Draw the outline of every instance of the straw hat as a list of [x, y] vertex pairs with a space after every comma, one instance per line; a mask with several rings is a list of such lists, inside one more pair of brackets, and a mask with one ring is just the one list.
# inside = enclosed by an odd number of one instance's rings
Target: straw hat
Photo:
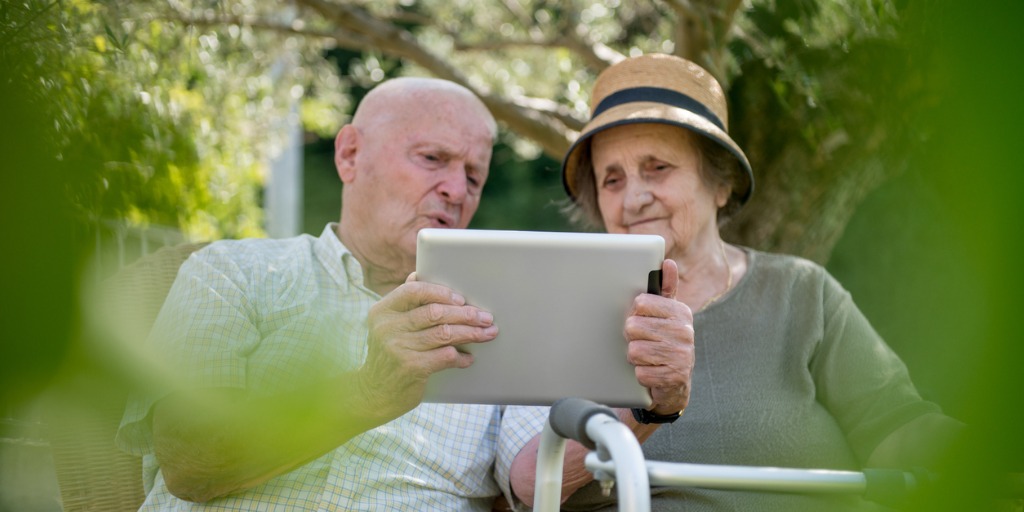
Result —
[[705, 70], [693, 62], [667, 54], [649, 54], [622, 61], [604, 70], [596, 79], [591, 100], [591, 119], [569, 150], [562, 166], [562, 177], [565, 190], [573, 200], [577, 200], [574, 178], [590, 139], [596, 133], [618, 125], [638, 123], [661, 123], [683, 127], [706, 137], [724, 147], [737, 159], [749, 178], [746, 190], [733, 191], [741, 205], [747, 202], [753, 190], [753, 177], [750, 165], [744, 153], [728, 134], [728, 116], [725, 96], [719, 83]]

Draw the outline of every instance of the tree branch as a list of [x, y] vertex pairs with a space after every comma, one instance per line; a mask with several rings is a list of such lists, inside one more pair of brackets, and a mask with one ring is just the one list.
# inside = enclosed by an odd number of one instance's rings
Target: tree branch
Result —
[[522, 6], [519, 1], [511, 0], [503, 0], [501, 4], [513, 17], [517, 19], [522, 26], [529, 27], [534, 23], [533, 18]]
[[565, 21], [558, 31], [560, 40], [564, 46], [573, 51], [580, 56], [589, 68], [596, 73], [623, 59], [623, 55], [604, 44], [591, 39], [586, 25], [580, 22], [578, 11], [573, 9], [564, 16]]
[[[699, 63], [704, 67], [723, 84], [727, 84], [723, 63], [725, 46], [718, 41], [718, 35], [727, 33], [727, 30], [722, 28], [725, 23], [731, 24], [731, 20], [741, 1], [731, 0], [726, 11], [717, 9], [716, 2], [704, 1], [698, 4], [687, 0], [666, 0], [669, 6], [677, 16], [677, 22], [675, 26], [676, 54]], [[718, 27], [712, 20], [718, 20]]]
[[[496, 40], [481, 42], [468, 42], [460, 40], [457, 33], [449, 32], [454, 41], [454, 48], [459, 51], [491, 51], [512, 48], [553, 48], [560, 47], [568, 49], [580, 57], [591, 70], [598, 72], [624, 58], [622, 54], [602, 43], [594, 41], [587, 36], [588, 32], [585, 25], [567, 21], [554, 29], [556, 35], [549, 37], [541, 36], [537, 30], [529, 31], [530, 35], [524, 38]], [[505, 2], [507, 9], [522, 23], [523, 21], [519, 7], [509, 6]], [[574, 11], [563, 19], [572, 20], [576, 18]]]
[[687, 59], [700, 62], [708, 46], [708, 40], [701, 14], [693, 4], [686, 0], [667, 0], [667, 5], [671, 8], [677, 19], [675, 26], [674, 35], [676, 43], [676, 54]]
[[186, 25], [204, 28], [218, 28], [230, 25], [236, 25], [290, 35], [328, 39], [335, 41], [338, 45], [350, 48], [363, 48], [368, 42], [364, 39], [355, 37], [340, 31], [332, 32], [306, 29], [297, 24], [290, 24], [275, 22], [252, 16], [229, 16], [225, 15], [209, 16], [193, 16], [178, 12], [173, 12], [169, 14], [159, 15], [155, 19], [171, 22], [181, 23]]
[[468, 51], [475, 52], [500, 50], [512, 48], [524, 47], [552, 48], [565, 46], [562, 41], [555, 39], [532, 38], [493, 40], [478, 42], [467, 42], [460, 40], [455, 40], [453, 44], [453, 48], [458, 51]]
[[573, 31], [573, 35], [565, 34], [560, 40], [562, 45], [579, 55], [590, 69], [597, 73], [617, 62], [624, 59], [624, 55], [602, 43], [590, 40], [590, 38], [585, 36], [580, 36]]
[[696, 10], [692, 3], [688, 0], [666, 0], [665, 2], [675, 13], [679, 17], [695, 18], [697, 15]]
[[557, 119], [568, 128], [575, 131], [580, 131], [585, 126], [586, 122], [574, 116], [571, 109], [553, 100], [542, 98], [538, 98], [523, 96], [510, 98], [511, 102], [521, 107], [540, 112], [551, 116]]
[[719, 20], [720, 25], [718, 28], [720, 29], [720, 33], [723, 37], [730, 32], [737, 12], [742, 4], [742, 0], [731, 0], [724, 7], [716, 12], [716, 16]]
[[588, 43], [578, 38], [560, 36], [552, 39], [533, 38], [494, 40], [482, 42], [468, 42], [457, 40], [453, 43], [453, 48], [458, 51], [477, 52], [501, 50], [512, 48], [565, 48], [579, 55], [585, 62], [588, 67], [597, 72], [624, 58], [622, 54], [604, 44], [596, 42]]
[[535, 141], [552, 157], [559, 159], [568, 148], [571, 131], [554, 116], [519, 106], [508, 100], [479, 89], [470, 82], [467, 76], [446, 60], [432, 53], [419, 44], [415, 36], [406, 30], [373, 17], [357, 7], [345, 4], [337, 4], [323, 0], [296, 0], [299, 4], [318, 13], [332, 22], [367, 39], [368, 44], [387, 54], [410, 61], [422, 67], [438, 78], [446, 79], [464, 86], [478, 95], [496, 118], [506, 124], [510, 130]]

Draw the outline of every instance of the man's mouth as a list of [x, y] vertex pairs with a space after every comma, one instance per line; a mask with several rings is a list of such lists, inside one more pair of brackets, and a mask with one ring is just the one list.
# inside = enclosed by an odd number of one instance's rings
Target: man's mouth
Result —
[[455, 222], [454, 218], [446, 214], [431, 214], [427, 216], [430, 219], [432, 227], [445, 228], [450, 228], [455, 227]]

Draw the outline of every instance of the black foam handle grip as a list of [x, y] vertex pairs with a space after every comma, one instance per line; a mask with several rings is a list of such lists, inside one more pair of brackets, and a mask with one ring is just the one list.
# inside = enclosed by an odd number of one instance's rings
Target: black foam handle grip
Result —
[[554, 431], [564, 438], [576, 440], [592, 451], [596, 448], [596, 444], [586, 435], [586, 425], [590, 418], [597, 414], [605, 414], [617, 420], [617, 415], [609, 408], [591, 401], [577, 398], [565, 398], [559, 400], [552, 405], [549, 415], [549, 421]]

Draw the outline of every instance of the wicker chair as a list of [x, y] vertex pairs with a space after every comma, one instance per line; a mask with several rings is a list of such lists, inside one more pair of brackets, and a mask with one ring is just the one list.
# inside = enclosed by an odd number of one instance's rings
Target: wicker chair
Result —
[[[109, 370], [78, 372], [80, 373], [68, 388], [76, 388], [78, 396], [88, 396], [88, 400], [79, 404], [79, 414], [68, 415], [68, 409], [76, 406], [63, 401], [61, 413], [49, 417], [47, 432], [53, 456], [64, 511], [136, 511], [144, 500], [141, 459], [123, 452], [115, 446], [114, 439], [124, 408], [130, 379], [110, 377]], [[183, 244], [163, 248], [125, 267], [102, 286], [113, 299], [111, 307], [118, 309], [118, 314], [129, 316], [147, 332], [154, 322], [180, 266], [189, 255], [206, 244]]]

